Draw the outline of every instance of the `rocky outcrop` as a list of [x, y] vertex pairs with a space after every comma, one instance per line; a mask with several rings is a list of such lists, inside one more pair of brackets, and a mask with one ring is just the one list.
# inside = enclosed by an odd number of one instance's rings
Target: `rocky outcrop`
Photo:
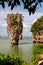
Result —
[[38, 65], [43, 65], [43, 54], [40, 54], [39, 58]]
[[37, 43], [43, 43], [43, 30], [40, 30], [40, 31], [36, 33], [32, 33], [33, 39], [34, 44], [35, 43], [39, 42]]
[[43, 16], [42, 16], [36, 20], [33, 24], [31, 28], [31, 30], [33, 38], [33, 42], [36, 43], [43, 43]]
[[43, 60], [42, 60], [38, 62], [38, 65], [43, 65]]
[[23, 28], [22, 19], [22, 14], [18, 14], [18, 13], [15, 14], [11, 13], [13, 14], [8, 14], [7, 17], [7, 25], [8, 23], [7, 29], [8, 35], [11, 41], [11, 44], [18, 44], [18, 42], [21, 38], [22, 40], [22, 32]]

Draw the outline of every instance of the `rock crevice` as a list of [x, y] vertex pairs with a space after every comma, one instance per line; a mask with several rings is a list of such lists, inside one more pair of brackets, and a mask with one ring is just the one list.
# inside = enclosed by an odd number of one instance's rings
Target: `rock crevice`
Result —
[[43, 30], [42, 30], [36, 33], [32, 33], [33, 39], [34, 44], [35, 42], [42, 43], [43, 43]]

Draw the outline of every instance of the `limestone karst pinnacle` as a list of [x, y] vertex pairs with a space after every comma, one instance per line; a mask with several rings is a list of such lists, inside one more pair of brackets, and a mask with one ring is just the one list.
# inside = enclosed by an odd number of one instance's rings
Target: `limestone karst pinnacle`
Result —
[[15, 14], [11, 13], [13, 14], [8, 14], [7, 17], [7, 26], [8, 24], [7, 28], [7, 32], [9, 37], [11, 41], [11, 44], [18, 44], [18, 42], [21, 38], [22, 40], [22, 32], [23, 28], [22, 19], [22, 14], [18, 14], [18, 13]]

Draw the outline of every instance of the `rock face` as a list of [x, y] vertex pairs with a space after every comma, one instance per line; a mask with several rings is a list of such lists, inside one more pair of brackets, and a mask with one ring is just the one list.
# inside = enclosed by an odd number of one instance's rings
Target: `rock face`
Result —
[[43, 65], [43, 60], [42, 60], [38, 62], [38, 65]]
[[34, 44], [35, 43], [39, 42], [37, 43], [43, 43], [43, 30], [40, 31], [36, 33], [32, 33], [33, 39]]
[[33, 38], [33, 42], [36, 43], [43, 43], [43, 16], [42, 16], [36, 20], [33, 24], [31, 28], [31, 30]]
[[7, 17], [7, 25], [8, 23], [7, 29], [8, 35], [11, 40], [11, 44], [18, 44], [18, 42], [21, 38], [22, 40], [22, 32], [23, 28], [22, 19], [22, 14], [18, 14], [18, 13], [15, 14], [11, 13], [13, 14], [8, 14]]
[[38, 61], [38, 65], [43, 65], [43, 54], [40, 54], [39, 58], [40, 56], [40, 60]]

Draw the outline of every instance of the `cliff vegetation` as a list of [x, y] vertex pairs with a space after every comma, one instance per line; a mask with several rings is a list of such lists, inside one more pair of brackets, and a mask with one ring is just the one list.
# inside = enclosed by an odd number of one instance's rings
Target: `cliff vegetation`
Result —
[[43, 17], [42, 15], [40, 19], [39, 17], [36, 21], [36, 23], [35, 21], [31, 28], [31, 32], [35, 33], [41, 31], [39, 30], [43, 30]]

